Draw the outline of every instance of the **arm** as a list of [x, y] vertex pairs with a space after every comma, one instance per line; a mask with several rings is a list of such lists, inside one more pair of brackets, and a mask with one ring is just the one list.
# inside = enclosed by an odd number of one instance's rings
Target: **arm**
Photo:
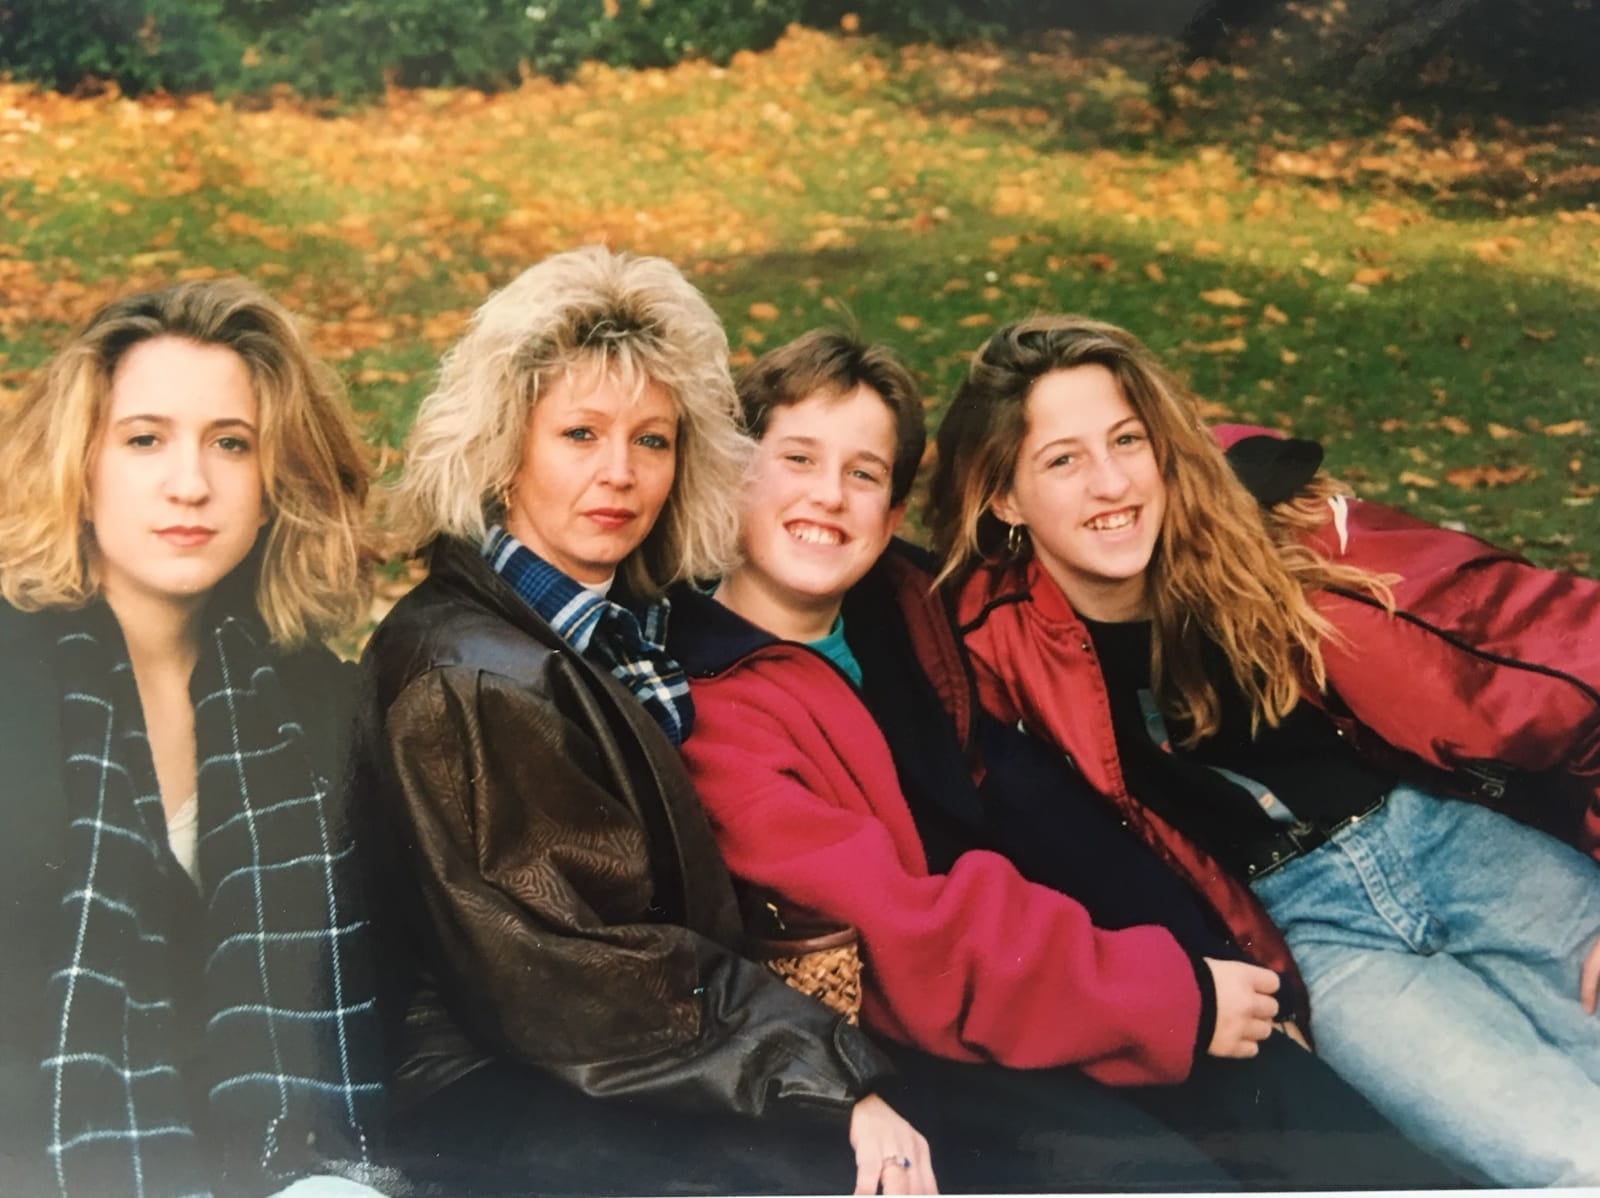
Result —
[[[1101, 1080], [1121, 1084], [1180, 1081], [1193, 1061], [1200, 1004], [1193, 963], [1166, 930], [1152, 925], [1108, 933], [1094, 927], [1083, 907], [1057, 891], [1029, 883], [1002, 856], [980, 851], [966, 852], [946, 876], [927, 876], [887, 749], [852, 692], [821, 661], [761, 656], [695, 688], [697, 727], [683, 749], [728, 863], [738, 876], [779, 893], [810, 913], [857, 926], [863, 941], [870, 1020], [896, 1038], [943, 1057], [1029, 1068], [1076, 1063]], [[834, 712], [831, 727], [872, 732], [860, 751], [841, 750], [813, 713]]]
[[774, 1100], [844, 1113], [869, 1089], [881, 1063], [860, 1034], [756, 965], [684, 927], [661, 921], [643, 830], [631, 806], [608, 787], [609, 772], [628, 758], [606, 728], [581, 727], [524, 685], [464, 666], [428, 670], [405, 687], [385, 713], [383, 800], [408, 830], [419, 917], [411, 930], [455, 1020], [488, 1051], [540, 1067], [595, 1095], [646, 1094], [687, 1107], [762, 1115]]

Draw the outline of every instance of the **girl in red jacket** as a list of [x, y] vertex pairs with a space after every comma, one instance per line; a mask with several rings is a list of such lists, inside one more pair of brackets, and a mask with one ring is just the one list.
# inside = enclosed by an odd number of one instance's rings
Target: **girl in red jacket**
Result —
[[[1500, 1185], [1600, 1183], [1600, 1030], [1592, 1023], [1600, 964], [1600, 872], [1579, 852], [1485, 807], [1418, 788], [1477, 722], [1523, 720], [1514, 702], [1464, 719], [1459, 658], [1486, 659], [1459, 636], [1363, 656], [1323, 597], [1356, 596], [1363, 611], [1394, 607], [1391, 580], [1269, 533], [1256, 501], [1232, 473], [1185, 390], [1124, 330], [1078, 317], [1038, 317], [999, 331], [977, 353], [940, 431], [931, 522], [987, 709], [1055, 743], [1102, 796], [1227, 916], [1240, 942], [1270, 961], [1286, 940], [1310, 993], [1319, 1052], [1413, 1137]], [[1390, 696], [1386, 742], [1351, 717], [1376, 691]], [[1364, 669], [1330, 688], [1329, 662], [1334, 653], [1359, 656]]]
[[[697, 724], [681, 747], [730, 868], [745, 882], [775, 895], [790, 920], [853, 924], [865, 959], [863, 1023], [889, 1039], [912, 1091], [966, 1101], [957, 1121], [994, 1139], [982, 1160], [940, 1159], [946, 1189], [1050, 1189], [1184, 1184], [1169, 1157], [1175, 1132], [1227, 1171], [1202, 1185], [1287, 1187], [1434, 1186], [1455, 1180], [1403, 1140], [1320, 1063], [1273, 1029], [1279, 981], [1272, 971], [1244, 962], [1193, 895], [1115, 822], [1066, 808], [1097, 805], [1043, 747], [967, 710], [970, 686], [945, 606], [930, 596], [931, 572], [908, 546], [891, 542], [925, 446], [918, 386], [887, 351], [820, 329], [764, 356], [739, 379], [744, 425], [760, 440], [741, 504], [741, 562], [722, 578], [713, 599], [687, 587], [675, 595], [668, 649], [690, 674]], [[991, 815], [1004, 807], [1068, 840], [1043, 868], [1085, 900], [1028, 879], [1007, 855], [970, 846], [1007, 840]], [[1141, 903], [1098, 902], [1076, 886], [1094, 872], [1145, 890]], [[972, 822], [937, 818], [961, 810], [980, 813]]]

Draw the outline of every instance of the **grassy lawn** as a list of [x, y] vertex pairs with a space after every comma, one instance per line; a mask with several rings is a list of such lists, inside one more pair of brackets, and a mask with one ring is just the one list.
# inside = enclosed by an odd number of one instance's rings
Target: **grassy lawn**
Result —
[[438, 356], [487, 292], [545, 253], [590, 240], [676, 259], [712, 297], [741, 359], [818, 323], [846, 319], [903, 351], [940, 408], [970, 352], [995, 325], [1040, 310], [1082, 310], [1129, 326], [1188, 378], [1216, 417], [1274, 423], [1326, 441], [1331, 465], [1364, 493], [1520, 546], [1537, 561], [1593, 574], [1600, 556], [1600, 453], [1592, 448], [1600, 414], [1600, 126], [1537, 127], [1428, 111], [1365, 111], [1254, 68], [1172, 69], [1165, 46], [1141, 42], [946, 51], [796, 31], [769, 53], [661, 72], [586, 71], [566, 86], [534, 81], [515, 93], [395, 92], [380, 106], [328, 117], [286, 101], [257, 112], [205, 100], [70, 99], [0, 84], [0, 394], [14, 392], [70, 326], [115, 292], [189, 273], [239, 271], [265, 284], [313, 322], [320, 348], [339, 364], [386, 467]]

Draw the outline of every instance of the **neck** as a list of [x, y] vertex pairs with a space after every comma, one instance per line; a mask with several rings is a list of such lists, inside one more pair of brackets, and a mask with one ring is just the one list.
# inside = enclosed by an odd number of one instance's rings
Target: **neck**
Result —
[[758, 584], [746, 570], [736, 570], [724, 578], [715, 593], [715, 598], [725, 606], [758, 627], [783, 639], [804, 643], [814, 642], [828, 635], [837, 619], [842, 605], [842, 598], [822, 603], [815, 607], [794, 605]]
[[1073, 610], [1080, 616], [1102, 623], [1126, 623], [1150, 619], [1151, 613], [1146, 576], [1142, 574], [1134, 578], [1091, 583], [1078, 579], [1063, 580], [1055, 577], [1046, 565], [1045, 572], [1062, 592]]
[[147, 677], [153, 672], [180, 670], [185, 678], [191, 673], [199, 652], [200, 622], [208, 593], [199, 595], [189, 602], [179, 603], [138, 593], [106, 591], [105, 600], [119, 624], [136, 678]]

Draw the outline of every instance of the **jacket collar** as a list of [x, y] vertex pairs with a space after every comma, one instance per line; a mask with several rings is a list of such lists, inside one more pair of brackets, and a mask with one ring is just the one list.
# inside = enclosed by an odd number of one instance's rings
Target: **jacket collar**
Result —
[[[759, 649], [781, 642], [781, 638], [747, 621], [704, 592], [688, 584], [680, 584], [671, 591], [674, 615], [668, 636], [668, 649], [691, 677], [713, 677]], [[932, 558], [926, 550], [895, 537], [886, 550], [844, 599], [843, 609], [847, 639], [852, 625], [851, 613], [871, 599], [896, 601], [906, 587], [926, 587], [932, 576]]]
[[507, 583], [498, 575], [483, 557], [477, 546], [464, 539], [443, 535], [435, 540], [426, 551], [429, 580], [510, 624], [551, 650], [569, 648], [549, 624]]
[[780, 643], [780, 638], [750, 622], [693, 585], [685, 583], [672, 588], [673, 617], [668, 628], [667, 649], [692, 679], [713, 677], [764, 647]]

